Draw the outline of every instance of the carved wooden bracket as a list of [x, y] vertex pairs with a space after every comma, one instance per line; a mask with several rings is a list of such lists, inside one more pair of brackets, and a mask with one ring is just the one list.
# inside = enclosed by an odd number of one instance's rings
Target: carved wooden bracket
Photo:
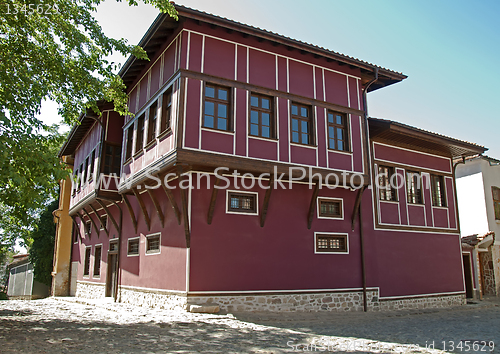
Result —
[[316, 203], [318, 195], [319, 189], [319, 183], [317, 182], [316, 181], [309, 209], [308, 218], [308, 229], [311, 229], [313, 217], [314, 217], [314, 213], [316, 209]]
[[139, 203], [142, 213], [148, 229], [149, 232], [151, 228], [151, 223], [150, 218], [141, 195], [136, 188], [132, 188], [132, 191], [137, 199]]
[[135, 233], [137, 233], [137, 218], [136, 220], [135, 214], [130, 203], [130, 202], [125, 194], [122, 195], [124, 201], [126, 205], [130, 216], [133, 224], [134, 225]]
[[261, 216], [260, 225], [262, 227], [264, 227], [265, 222], [267, 215], [268, 207], [272, 191], [274, 187], [274, 175], [275, 174], [271, 173], [271, 177], [269, 183], [269, 189], [266, 190], [266, 192], [261, 212]]

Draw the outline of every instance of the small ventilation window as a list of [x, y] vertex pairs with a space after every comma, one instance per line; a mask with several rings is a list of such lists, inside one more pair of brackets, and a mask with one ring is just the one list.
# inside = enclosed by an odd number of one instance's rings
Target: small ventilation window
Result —
[[343, 218], [343, 215], [342, 200], [338, 199], [321, 199], [320, 197], [319, 202], [319, 217], [328, 218]]
[[316, 234], [316, 253], [348, 253], [348, 239], [347, 235], [318, 234]]
[[146, 248], [146, 254], [151, 254], [160, 253], [160, 234], [158, 233], [158, 234], [149, 235], [146, 239], [147, 243]]
[[139, 255], [139, 237], [135, 238], [133, 238], [128, 240], [128, 250], [127, 255], [131, 256], [138, 255]]
[[252, 214], [257, 214], [257, 193], [244, 193], [228, 192], [227, 204], [227, 212], [243, 213]]

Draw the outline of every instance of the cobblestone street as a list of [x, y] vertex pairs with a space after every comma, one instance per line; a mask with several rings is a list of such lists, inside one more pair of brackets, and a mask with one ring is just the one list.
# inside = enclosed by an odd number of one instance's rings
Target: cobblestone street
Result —
[[[439, 353], [444, 343], [446, 351], [463, 352], [499, 352], [493, 345], [500, 345], [500, 300], [492, 299], [450, 309], [439, 309], [370, 313], [292, 313], [287, 314], [251, 313], [214, 315], [167, 311], [162, 311], [100, 301], [77, 303], [72, 299], [51, 298], [43, 300], [23, 301], [0, 301], [0, 353], [65, 353], [84, 352], [88, 354], [101, 353], [272, 353], [301, 352], [366, 352], [370, 353], [393, 352]], [[475, 340], [486, 343], [472, 346]]]

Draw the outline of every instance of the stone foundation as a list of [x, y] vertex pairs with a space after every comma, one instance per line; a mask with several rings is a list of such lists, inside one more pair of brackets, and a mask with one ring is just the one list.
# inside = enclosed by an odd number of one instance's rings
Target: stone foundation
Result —
[[150, 289], [142, 289], [124, 286], [120, 286], [117, 300], [120, 302], [127, 303], [145, 307], [149, 307], [167, 310], [176, 310], [180, 309], [185, 310], [187, 307], [187, 299], [185, 293], [178, 293], [166, 291]]
[[105, 284], [101, 283], [88, 282], [84, 281], [77, 281], [77, 285], [76, 292], [75, 296], [78, 297], [88, 299], [99, 299], [105, 297]]
[[457, 295], [431, 296], [407, 298], [393, 299], [383, 299], [379, 300], [380, 306], [380, 310], [386, 311], [389, 310], [405, 310], [416, 309], [439, 308], [444, 308], [465, 305], [466, 303], [466, 294], [459, 294]]
[[[186, 295], [185, 293], [161, 290], [136, 288], [120, 285], [117, 300], [121, 302], [141, 306], [169, 310], [186, 310], [192, 305], [212, 304], [219, 307], [221, 311], [230, 312], [336, 312], [363, 311], [363, 295], [362, 291], [342, 292], [297, 293], [252, 294], [244, 295], [218, 295], [210, 296]], [[367, 311], [382, 311], [436, 308], [443, 308], [464, 305], [466, 301], [465, 294], [425, 296], [391, 299], [379, 299], [378, 289], [369, 289], [367, 293]], [[104, 298], [105, 284], [78, 281], [76, 297], [90, 299]]]
[[[358, 292], [339, 292], [317, 293], [303, 293], [299, 294], [287, 293], [258, 295], [260, 294], [248, 295], [190, 296], [188, 298], [188, 305], [194, 304], [213, 303], [218, 304], [221, 310], [229, 312], [248, 312], [255, 311], [278, 312], [304, 312], [327, 311], [363, 311], [363, 292]], [[367, 294], [368, 311], [377, 311], [379, 307], [377, 290], [369, 290]]]

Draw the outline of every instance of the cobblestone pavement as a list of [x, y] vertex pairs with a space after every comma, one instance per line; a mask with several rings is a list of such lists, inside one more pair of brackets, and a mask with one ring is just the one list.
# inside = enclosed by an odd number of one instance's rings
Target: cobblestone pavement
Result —
[[[493, 349], [491, 344], [500, 345], [500, 302], [497, 298], [451, 309], [369, 313], [300, 313], [274, 314], [254, 313], [215, 315], [156, 310], [100, 301], [88, 301], [78, 304], [74, 298], [50, 298], [45, 300], [23, 301], [0, 301], [0, 353], [68, 353], [83, 352], [87, 354], [102, 353], [265, 353], [316, 352], [392, 353], [397, 352], [430, 353], [442, 353], [444, 341], [446, 351], [466, 352], [499, 353], [499, 349]], [[485, 344], [467, 342], [467, 340], [485, 341]]]

